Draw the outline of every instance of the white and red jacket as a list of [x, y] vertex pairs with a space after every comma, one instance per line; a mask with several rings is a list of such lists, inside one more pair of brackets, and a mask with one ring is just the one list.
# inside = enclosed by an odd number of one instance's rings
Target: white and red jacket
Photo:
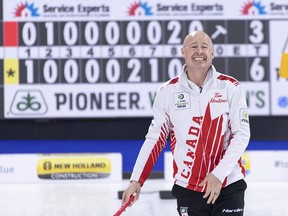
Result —
[[163, 85], [157, 93], [153, 106], [154, 118], [150, 126], [144, 143], [141, 149], [134, 167], [131, 179], [140, 182], [142, 185], [148, 177], [161, 151], [165, 146], [169, 133], [171, 141], [171, 149], [173, 156], [173, 165], [175, 184], [196, 191], [205, 191], [205, 187], [200, 187], [199, 184], [203, 181], [207, 174], [211, 172], [222, 182], [224, 187], [245, 177], [245, 171], [241, 163], [241, 156], [245, 150], [248, 144], [250, 136], [250, 131], [246, 100], [239, 83], [235, 78], [217, 72], [213, 66], [210, 67], [209, 71], [202, 87], [200, 88], [187, 79], [185, 64], [182, 73], [180, 76], [170, 80]]

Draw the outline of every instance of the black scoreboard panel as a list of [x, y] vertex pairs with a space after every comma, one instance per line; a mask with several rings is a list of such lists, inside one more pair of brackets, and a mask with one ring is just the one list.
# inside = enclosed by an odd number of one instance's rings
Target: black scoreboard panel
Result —
[[[97, 92], [99, 84], [103, 84], [108, 91], [112, 87], [117, 94], [117, 85], [135, 84], [134, 88], [138, 89], [137, 84], [144, 84], [147, 89], [153, 89], [149, 85], [154, 84], [158, 86], [179, 74], [184, 63], [181, 53], [181, 48], [184, 37], [190, 32], [196, 30], [202, 30], [208, 33], [214, 42], [214, 53], [215, 57], [213, 63], [220, 72], [233, 76], [243, 83], [253, 82], [257, 85], [269, 82], [269, 20], [229, 20], [225, 19], [211, 20], [191, 20], [187, 19], [181, 20], [122, 20], [84, 21], [76, 20], [64, 21], [60, 19], [59, 21], [18, 21], [14, 23], [17, 28], [13, 30], [18, 34], [17, 41], [10, 41], [14, 46], [14, 57], [19, 63], [19, 79], [15, 84], [25, 87], [25, 91], [31, 87], [36, 87], [37, 91], [51, 86], [69, 88], [72, 93], [77, 88], [94, 85]], [[0, 35], [3, 35], [5, 30], [1, 21]], [[0, 60], [0, 67], [5, 68], [3, 61], [6, 57]], [[50, 118], [51, 116], [40, 115], [35, 118]], [[108, 114], [104, 117], [114, 117], [114, 114]], [[63, 116], [60, 111], [56, 118]], [[81, 117], [74, 113], [71, 117]], [[0, 82], [5, 84], [2, 75]], [[152, 93], [144, 93], [149, 95], [150, 101]], [[6, 109], [12, 109], [13, 104]], [[101, 113], [94, 117], [101, 117]], [[142, 116], [140, 111], [137, 116]], [[11, 96], [17, 98], [16, 94]], [[2, 45], [6, 48], [1, 39]]]
[[[222, 26], [228, 31], [224, 34], [220, 34], [213, 39], [215, 47], [215, 56], [214, 63], [222, 72], [233, 76], [242, 81], [268, 81], [269, 56], [260, 55], [264, 45], [268, 46], [268, 20], [220, 20], [192, 21], [188, 20], [180, 21], [154, 21], [108, 21], [98, 22], [94, 21], [88, 22], [73, 21], [67, 22], [19, 22], [19, 53], [21, 77], [19, 82], [28, 84], [39, 83], [86, 83], [93, 82], [113, 83], [124, 82], [163, 82], [177, 74], [183, 62], [179, 48], [185, 35], [193, 29], [200, 29], [205, 31], [211, 36], [217, 27]], [[88, 69], [94, 71], [93, 78], [89, 77]], [[258, 72], [258, 66], [263, 67], [263, 71]], [[251, 55], [247, 54], [247, 50], [251, 50]]]

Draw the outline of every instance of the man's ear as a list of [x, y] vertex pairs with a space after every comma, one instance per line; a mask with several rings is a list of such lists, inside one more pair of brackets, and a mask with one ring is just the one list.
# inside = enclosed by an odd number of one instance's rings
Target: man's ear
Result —
[[183, 46], [181, 49], [181, 53], [184, 58], [184, 56], [185, 50]]

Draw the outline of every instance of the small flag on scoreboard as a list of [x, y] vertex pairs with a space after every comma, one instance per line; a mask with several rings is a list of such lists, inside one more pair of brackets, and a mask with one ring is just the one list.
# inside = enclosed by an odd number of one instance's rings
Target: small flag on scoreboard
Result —
[[3, 35], [4, 43], [4, 47], [9, 47], [14, 46], [14, 47], [18, 46], [18, 22], [4, 22], [3, 26], [4, 28], [4, 37]]
[[4, 84], [19, 84], [19, 63], [18, 59], [4, 59]]

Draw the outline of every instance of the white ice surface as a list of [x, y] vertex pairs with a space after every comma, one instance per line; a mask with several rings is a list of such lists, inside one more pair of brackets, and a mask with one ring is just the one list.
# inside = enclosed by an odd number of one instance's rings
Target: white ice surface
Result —
[[[124, 189], [128, 184], [128, 180], [114, 184], [93, 184], [85, 183], [73, 184], [69, 183], [61, 184], [0, 184], [0, 216], [112, 216], [117, 211], [122, 202], [118, 199], [117, 192]], [[253, 183], [248, 183], [248, 188], [246, 194], [246, 201], [245, 216], [288, 216], [288, 182]], [[148, 180], [142, 189], [142, 193], [139, 200], [131, 207], [126, 210], [122, 215], [125, 216], [177, 216], [175, 200], [163, 200], [159, 198], [159, 190], [170, 190], [171, 185], [162, 180]]]

